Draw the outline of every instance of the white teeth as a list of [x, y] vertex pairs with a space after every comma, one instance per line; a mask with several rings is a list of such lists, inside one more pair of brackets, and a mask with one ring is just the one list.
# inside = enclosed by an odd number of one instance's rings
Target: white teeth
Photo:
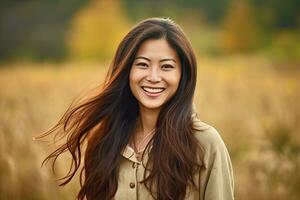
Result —
[[163, 91], [165, 89], [161, 88], [155, 88], [145, 87], [141, 87], [146, 91], [152, 93], [159, 93]]

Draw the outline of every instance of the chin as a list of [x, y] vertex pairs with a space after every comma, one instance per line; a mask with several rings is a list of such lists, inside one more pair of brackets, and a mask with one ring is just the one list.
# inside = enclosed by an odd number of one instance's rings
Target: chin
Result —
[[162, 106], [162, 104], [141, 104], [142, 107], [146, 109], [153, 110], [160, 110]]

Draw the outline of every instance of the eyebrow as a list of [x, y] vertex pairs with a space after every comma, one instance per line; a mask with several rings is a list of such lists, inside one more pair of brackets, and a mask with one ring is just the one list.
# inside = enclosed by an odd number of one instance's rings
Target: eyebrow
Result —
[[[172, 58], [164, 58], [166, 59], [162, 59], [158, 62], [171, 61], [172, 61], [176, 63], [176, 60]], [[134, 59], [144, 59], [150, 62], [151, 60], [148, 58], [141, 56], [139, 56]]]

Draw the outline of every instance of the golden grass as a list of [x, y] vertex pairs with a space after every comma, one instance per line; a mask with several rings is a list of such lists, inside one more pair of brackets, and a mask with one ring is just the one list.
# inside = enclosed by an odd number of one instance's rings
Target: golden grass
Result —
[[[195, 100], [197, 109], [202, 120], [216, 127], [222, 136], [231, 154], [234, 166], [237, 199], [283, 199], [287, 197], [291, 199], [299, 199], [300, 193], [297, 188], [300, 183], [300, 143], [299, 139], [300, 121], [300, 69], [280, 70], [272, 67], [273, 62], [259, 58], [248, 58], [236, 57], [234, 58], [221, 58], [217, 59], [203, 58], [199, 60], [198, 82]], [[57, 65], [58, 64], [18, 64], [3, 66], [0, 71], [0, 199], [74, 199], [78, 189], [78, 184], [76, 180], [65, 188], [58, 188], [49, 166], [41, 168], [40, 165], [43, 159], [50, 149], [48, 143], [33, 141], [32, 137], [37, 135], [53, 126], [61, 116], [74, 98], [84, 94], [101, 83], [106, 73], [106, 68], [99, 64], [79, 64], [69, 63]], [[62, 160], [61, 166], [66, 165]]]

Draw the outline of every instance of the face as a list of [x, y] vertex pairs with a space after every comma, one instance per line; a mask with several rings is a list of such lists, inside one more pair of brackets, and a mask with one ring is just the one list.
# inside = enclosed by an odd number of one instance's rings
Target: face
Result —
[[149, 39], [142, 43], [136, 55], [135, 59], [131, 68], [129, 79], [130, 88], [133, 94], [138, 101], [141, 109], [151, 109], [160, 110], [163, 105], [176, 93], [180, 80], [181, 76], [181, 63], [176, 51], [171, 47], [165, 39]]

